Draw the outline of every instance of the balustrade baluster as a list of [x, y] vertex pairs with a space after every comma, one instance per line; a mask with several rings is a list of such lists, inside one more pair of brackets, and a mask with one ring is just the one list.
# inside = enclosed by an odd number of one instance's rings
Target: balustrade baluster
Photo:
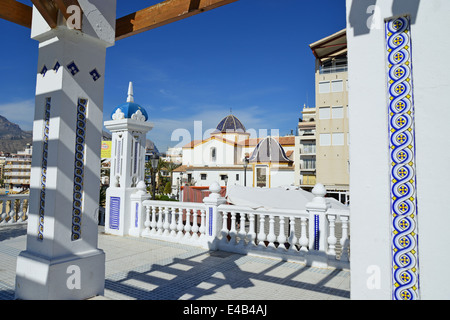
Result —
[[263, 249], [266, 248], [264, 241], [266, 240], [266, 235], [264, 231], [264, 227], [265, 217], [262, 213], [260, 216], [260, 223], [259, 232], [257, 237], [258, 241], [258, 246]]
[[249, 230], [247, 234], [249, 245], [251, 242], [252, 246], [256, 246], [256, 242], [255, 241], [256, 237], [255, 228], [255, 215], [252, 213], [250, 213], [249, 216]]
[[177, 228], [176, 219], [176, 208], [172, 206], [170, 216], [171, 217], [170, 230], [170, 236], [172, 237], [176, 237], [177, 231], [176, 233]]
[[180, 239], [184, 236], [183, 232], [184, 228], [183, 221], [183, 213], [184, 209], [180, 208], [178, 212], [178, 217], [177, 232], [177, 238]]
[[156, 228], [157, 224], [156, 219], [156, 206], [154, 205], [153, 204], [151, 209], [152, 211], [151, 229], [150, 233], [154, 235], [155, 233], [156, 235]]
[[246, 214], [242, 212], [240, 214], [240, 226], [238, 234], [239, 238], [238, 246], [245, 246], [246, 233], [245, 228]]
[[348, 217], [345, 217], [341, 216], [340, 219], [342, 222], [342, 236], [340, 240], [340, 244], [342, 248], [342, 251], [340, 259], [342, 261], [349, 261], [349, 254], [348, 249], [349, 251], [348, 238]]
[[206, 230], [206, 210], [202, 209], [201, 212], [201, 224], [199, 230], [200, 234], [200, 238], [203, 238], [205, 236]]
[[237, 236], [236, 227], [236, 212], [232, 211], [231, 214], [231, 227], [229, 233], [230, 237], [230, 241], [232, 244], [236, 244], [236, 234]]
[[6, 205], [6, 201], [4, 200], [2, 200], [1, 206], [0, 219], [0, 224], [3, 224], [7, 221], [5, 221], [6, 217], [5, 209]]
[[301, 217], [301, 236], [299, 240], [300, 247], [300, 251], [305, 252], [309, 251], [308, 250], [309, 241], [306, 232], [307, 234], [307, 218], [305, 217]]
[[162, 207], [158, 207], [158, 212], [157, 229], [157, 233], [158, 235], [162, 235], [163, 231], [163, 212]]
[[190, 210], [192, 209], [186, 209], [186, 223], [184, 227], [185, 232], [184, 237], [186, 239], [190, 239], [191, 237], [191, 224], [190, 220], [191, 214]]
[[24, 220], [24, 211], [23, 213], [24, 205], [24, 199], [19, 199], [18, 209], [17, 216], [17, 222], [23, 222]]
[[151, 207], [147, 205], [145, 206], [146, 214], [146, 219], [144, 223], [145, 229], [143, 233], [146, 234], [150, 234], [150, 229], [151, 223], [150, 219], [151, 211]]
[[275, 228], [274, 230], [275, 224], [275, 219], [273, 215], [269, 215], [269, 232], [267, 236], [268, 246], [268, 247], [272, 249], [276, 249], [276, 247], [274, 243], [276, 241]]
[[278, 248], [279, 249], [284, 251], [287, 250], [285, 244], [287, 237], [286, 239], [285, 230], [285, 220], [284, 216], [279, 216], [279, 224], [280, 226], [279, 230], [279, 234], [277, 238], [277, 242], [279, 243]]
[[164, 215], [164, 220], [163, 227], [164, 231], [163, 234], [164, 236], [168, 236], [170, 235], [170, 231], [169, 212], [169, 207], [165, 206], [163, 211]]
[[298, 252], [296, 245], [297, 241], [297, 238], [295, 234], [295, 217], [291, 216], [289, 218], [290, 231], [289, 234], [289, 243], [290, 245], [289, 250], [296, 252]]
[[10, 204], [9, 217], [11, 219], [9, 219], [8, 223], [13, 224], [15, 221], [15, 198], [14, 200], [10, 200]]
[[336, 253], [335, 249], [336, 247], [337, 239], [335, 235], [335, 222], [336, 216], [332, 215], [328, 215], [329, 227], [329, 237], [327, 238], [328, 244], [328, 252], [326, 252], [330, 255], [334, 255], [335, 257]]
[[194, 240], [198, 240], [199, 236], [198, 235], [199, 228], [198, 223], [198, 211], [197, 209], [193, 209], [193, 219], [192, 224], [193, 222], [192, 231], [192, 237]]
[[222, 236], [222, 242], [227, 243], [228, 243], [228, 229], [227, 222], [228, 224], [227, 218], [228, 220], [228, 213], [224, 211], [222, 211], [223, 221], [221, 232]]

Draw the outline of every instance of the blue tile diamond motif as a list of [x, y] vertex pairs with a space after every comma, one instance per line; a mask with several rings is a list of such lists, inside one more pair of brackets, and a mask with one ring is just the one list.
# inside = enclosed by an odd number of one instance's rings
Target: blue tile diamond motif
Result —
[[410, 22], [409, 17], [404, 16], [387, 21], [385, 25], [386, 38], [388, 87], [389, 150], [391, 163], [390, 174], [391, 183], [390, 187], [391, 205], [392, 275], [392, 299], [397, 300], [408, 300], [419, 299], [419, 277], [417, 211], [415, 151], [415, 135], [414, 116], [415, 116], [413, 95]]
[[44, 65], [41, 70], [40, 73], [40, 74], [44, 77], [47, 71], [48, 71], [48, 67], [47, 69], [46, 65]]
[[67, 67], [69, 71], [73, 76], [77, 74], [80, 71], [78, 67], [75, 63], [76, 62], [71, 62], [71, 63], [67, 65]]
[[90, 71], [90, 75], [91, 75], [94, 81], [97, 81], [101, 76], [96, 69], [92, 69], [94, 70]]
[[59, 70], [60, 66], [59, 62], [56, 62], [53, 68], [54, 71], [57, 72]]

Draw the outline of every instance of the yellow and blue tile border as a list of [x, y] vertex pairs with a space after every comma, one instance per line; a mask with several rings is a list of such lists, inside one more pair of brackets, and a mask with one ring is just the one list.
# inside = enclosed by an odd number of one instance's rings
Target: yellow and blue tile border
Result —
[[385, 26], [387, 46], [387, 64], [389, 129], [390, 175], [391, 216], [392, 270], [392, 298], [396, 300], [406, 300], [419, 299], [419, 272], [417, 218], [415, 147], [414, 105], [413, 96], [411, 46], [410, 21], [409, 16], [403, 16], [385, 21]]

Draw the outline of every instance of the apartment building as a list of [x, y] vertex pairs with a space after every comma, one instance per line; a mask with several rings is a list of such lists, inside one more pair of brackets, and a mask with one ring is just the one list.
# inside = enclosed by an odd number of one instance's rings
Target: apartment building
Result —
[[348, 200], [349, 186], [349, 142], [348, 105], [348, 86], [346, 29], [344, 29], [309, 45], [316, 59], [315, 64], [316, 111], [315, 124], [316, 150], [315, 156], [316, 164], [316, 181], [323, 184], [327, 188], [328, 195], [333, 196], [345, 204]]
[[295, 185], [298, 185], [304, 189], [310, 191], [316, 183], [316, 134], [315, 136], [316, 128], [316, 111], [315, 107], [308, 107], [305, 105], [302, 111], [302, 117], [300, 118], [298, 123], [297, 134], [295, 138], [295, 144], [294, 157], [298, 165], [295, 166]]
[[32, 146], [29, 145], [24, 151], [21, 151], [16, 154], [12, 154], [5, 159], [4, 172], [4, 182], [6, 189], [8, 189], [12, 192], [20, 192], [29, 189], [30, 185], [31, 166], [32, 154]]

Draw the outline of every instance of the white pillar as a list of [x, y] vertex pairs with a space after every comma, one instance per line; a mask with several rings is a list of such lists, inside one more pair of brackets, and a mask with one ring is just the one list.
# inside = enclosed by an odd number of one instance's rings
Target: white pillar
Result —
[[129, 224], [130, 222], [129, 234], [132, 236], [139, 237], [144, 229], [144, 225], [146, 218], [146, 209], [143, 205], [142, 202], [151, 198], [150, 194], [146, 193], [146, 185], [144, 181], [139, 181], [136, 187], [137, 191], [130, 196], [130, 219]]
[[442, 277], [447, 271], [450, 260], [448, 253], [448, 227], [450, 223], [450, 203], [448, 199], [450, 174], [447, 168], [450, 156], [450, 150], [444, 146], [440, 137], [448, 136], [448, 120], [450, 116], [447, 93], [450, 89], [450, 79], [446, 56], [442, 54], [450, 49], [450, 18], [450, 1], [442, 0], [425, 1], [387, 0], [380, 1], [362, 0], [347, 0], [347, 35], [349, 66], [349, 99], [350, 155], [350, 178], [351, 194], [350, 205], [351, 298], [359, 300], [376, 299], [450, 299], [450, 286]]
[[104, 123], [106, 129], [110, 130], [112, 134], [112, 147], [110, 177], [110, 186], [106, 192], [105, 225], [105, 232], [121, 236], [129, 234], [132, 220], [130, 209], [130, 198], [132, 194], [138, 191], [137, 184], [145, 179], [145, 157], [146, 135], [153, 127], [153, 123], [147, 121], [148, 117], [146, 111], [139, 105], [134, 102], [132, 84], [130, 83], [128, 90], [128, 95], [127, 102], [120, 105], [114, 110], [111, 116], [112, 119]]
[[328, 223], [326, 213], [330, 206], [329, 202], [325, 199], [326, 189], [322, 184], [318, 183], [312, 190], [312, 192], [315, 196], [312, 201], [306, 204], [306, 208], [309, 215], [309, 252], [308, 259], [311, 259], [310, 265], [320, 267], [327, 267], [327, 257], [326, 253], [327, 249]]
[[203, 201], [206, 207], [206, 237], [208, 244], [210, 250], [218, 250], [218, 241], [220, 236], [222, 224], [222, 218], [218, 211], [218, 206], [226, 203], [226, 199], [220, 196], [220, 192], [221, 188], [217, 182], [213, 182], [210, 187], [211, 194], [203, 199]]
[[80, 31], [67, 28], [60, 12], [58, 26], [52, 30], [34, 7], [33, 14], [31, 37], [39, 42], [39, 49], [33, 134], [33, 146], [28, 225], [26, 250], [20, 253], [17, 259], [16, 284], [15, 294], [17, 299], [83, 299], [102, 294], [104, 289], [105, 257], [103, 251], [97, 247], [100, 174], [100, 155], [106, 47], [114, 45], [115, 36], [116, 0], [79, 0], [82, 10], [90, 15], [82, 15], [82, 27]]

